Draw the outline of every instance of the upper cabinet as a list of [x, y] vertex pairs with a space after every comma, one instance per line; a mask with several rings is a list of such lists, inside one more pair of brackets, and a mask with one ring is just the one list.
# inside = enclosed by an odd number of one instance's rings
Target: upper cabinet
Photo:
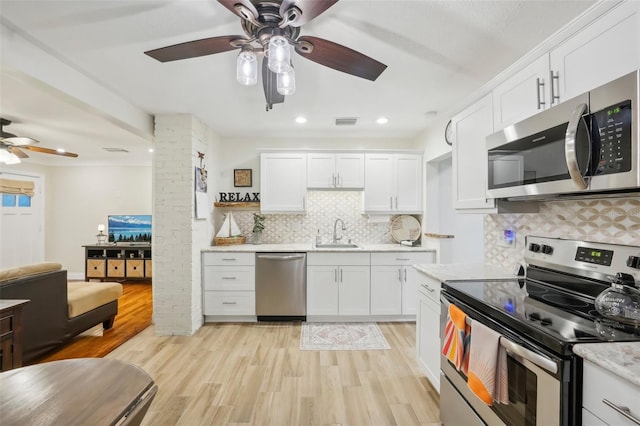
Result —
[[640, 67], [640, 2], [634, 1], [626, 1], [613, 8], [579, 32], [558, 46], [550, 52], [550, 67], [555, 77], [551, 87], [552, 95], [558, 98], [551, 100], [553, 105], [571, 98], [624, 75]]
[[362, 189], [364, 186], [364, 153], [307, 153], [307, 187], [310, 189]]
[[422, 155], [411, 153], [366, 153], [365, 158], [365, 173], [364, 212], [369, 213], [422, 213]]
[[260, 157], [261, 199], [261, 213], [304, 213], [306, 209], [307, 186], [306, 182], [307, 172], [307, 154], [302, 152], [298, 153], [262, 153]]
[[493, 132], [493, 112], [492, 95], [489, 94], [452, 118], [454, 133], [454, 139], [452, 153], [453, 194], [454, 208], [459, 209], [495, 209], [495, 200], [487, 198], [487, 153], [485, 137]]

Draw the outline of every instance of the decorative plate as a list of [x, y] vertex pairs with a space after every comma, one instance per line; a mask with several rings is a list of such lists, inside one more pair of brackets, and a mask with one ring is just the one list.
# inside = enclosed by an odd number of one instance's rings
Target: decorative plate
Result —
[[415, 217], [407, 215], [400, 215], [393, 220], [390, 227], [392, 238], [399, 243], [404, 240], [414, 241], [420, 239], [421, 227], [420, 222]]

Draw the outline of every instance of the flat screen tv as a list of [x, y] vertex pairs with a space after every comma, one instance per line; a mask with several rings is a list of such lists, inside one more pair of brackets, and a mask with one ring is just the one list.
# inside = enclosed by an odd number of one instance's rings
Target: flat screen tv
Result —
[[150, 243], [152, 235], [152, 226], [151, 215], [108, 215], [108, 228], [109, 242], [120, 243]]

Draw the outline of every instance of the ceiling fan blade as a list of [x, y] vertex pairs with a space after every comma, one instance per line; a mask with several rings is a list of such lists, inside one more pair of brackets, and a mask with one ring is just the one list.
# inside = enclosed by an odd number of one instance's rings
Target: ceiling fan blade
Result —
[[21, 149], [25, 149], [31, 151], [42, 153], [50, 154], [75, 158], [78, 157], [78, 154], [70, 152], [57, 152], [59, 151], [53, 149], [35, 146], [28, 145], [26, 146], [22, 146]]
[[9, 152], [15, 154], [17, 157], [22, 158], [28, 158], [28, 155], [23, 151], [20, 149], [14, 146], [9, 146], [7, 147]]
[[285, 96], [277, 92], [277, 74], [271, 71], [268, 67], [268, 62], [266, 58], [263, 58], [262, 63], [262, 76], [263, 88], [267, 105], [267, 111], [272, 109], [273, 104], [279, 103], [283, 103]]
[[[298, 38], [298, 42], [305, 42], [296, 46], [296, 52], [302, 56], [315, 62], [333, 69], [373, 81], [377, 79], [387, 66], [361, 53], [336, 43], [320, 38], [308, 36]], [[303, 47], [306, 42], [310, 44], [314, 47], [310, 52]]]
[[224, 6], [233, 13], [246, 20], [248, 17], [242, 14], [239, 9], [236, 9], [236, 5], [240, 5], [245, 7], [249, 12], [253, 14], [253, 19], [257, 21], [259, 14], [257, 10], [253, 4], [250, 0], [218, 0], [218, 2]]
[[296, 27], [298, 27], [310, 21], [324, 12], [339, 0], [283, 0], [280, 7], [280, 14], [283, 18], [291, 7], [295, 7], [299, 9], [300, 13], [296, 15], [295, 19], [290, 21], [289, 25]]
[[143, 53], [161, 62], [166, 62], [203, 56], [230, 51], [238, 48], [231, 44], [231, 41], [241, 39], [246, 41], [246, 37], [238, 35], [229, 35], [209, 38], [182, 43], [152, 50]]
[[16, 136], [12, 136], [6, 137], [2, 139], [2, 142], [8, 145], [17, 146], [23, 146], [40, 143], [39, 142], [39, 141], [29, 137], [26, 137]]

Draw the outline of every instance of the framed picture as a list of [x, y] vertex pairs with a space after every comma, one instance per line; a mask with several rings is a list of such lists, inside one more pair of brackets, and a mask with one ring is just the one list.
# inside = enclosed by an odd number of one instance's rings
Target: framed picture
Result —
[[252, 187], [252, 169], [234, 169], [234, 187]]

